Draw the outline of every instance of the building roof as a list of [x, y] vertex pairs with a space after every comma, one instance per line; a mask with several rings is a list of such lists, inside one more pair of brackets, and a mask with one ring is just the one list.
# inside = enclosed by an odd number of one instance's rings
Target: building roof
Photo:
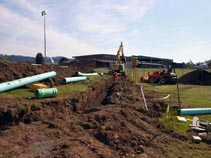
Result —
[[106, 60], [94, 59], [96, 61], [106, 63], [114, 63], [116, 61], [110, 60]]
[[139, 55], [141, 56], [136, 56], [137, 58], [137, 60], [144, 61], [155, 61], [160, 62], [158, 61], [162, 62], [163, 61], [168, 63], [172, 63], [173, 61], [173, 59], [161, 58], [155, 57], [145, 56]]
[[[159, 62], [172, 63], [173, 61], [173, 59], [161, 58], [148, 56], [136, 55], [134, 56], [138, 58], [136, 59], [142, 61], [155, 62]], [[73, 58], [87, 57], [96, 56], [105, 56], [116, 57], [116, 55], [110, 54], [91, 54], [89, 55], [75, 56]], [[126, 56], [126, 58], [130, 58], [133, 56]]]
[[85, 57], [96, 56], [115, 56], [117, 55], [109, 54], [91, 54], [89, 55], [85, 55], [77, 56], [73, 56], [73, 58], [81, 57]]

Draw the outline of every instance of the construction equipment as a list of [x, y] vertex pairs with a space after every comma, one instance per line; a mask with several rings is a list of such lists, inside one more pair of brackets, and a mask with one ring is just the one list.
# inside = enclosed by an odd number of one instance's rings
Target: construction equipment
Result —
[[165, 84], [176, 84], [177, 79], [177, 75], [175, 73], [171, 72], [167, 72], [167, 74], [165, 71], [159, 72], [161, 71], [156, 71], [151, 74], [148, 72], [148, 76], [142, 76], [140, 80], [142, 82], [154, 83]]
[[110, 72], [114, 73], [113, 72], [121, 73], [122, 75], [125, 74], [124, 69], [125, 69], [126, 57], [124, 55], [123, 48], [123, 44], [122, 41], [117, 52], [116, 60], [115, 64], [111, 64], [110, 67]]

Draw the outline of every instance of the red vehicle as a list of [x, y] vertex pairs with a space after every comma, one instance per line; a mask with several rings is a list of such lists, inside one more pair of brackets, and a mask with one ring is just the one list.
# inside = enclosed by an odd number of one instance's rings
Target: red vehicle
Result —
[[176, 74], [171, 72], [172, 73], [166, 73], [165, 71], [159, 72], [161, 71], [156, 71], [151, 74], [148, 72], [148, 76], [142, 76], [140, 80], [142, 82], [154, 83], [163, 84], [175, 84], [177, 80], [177, 76]]

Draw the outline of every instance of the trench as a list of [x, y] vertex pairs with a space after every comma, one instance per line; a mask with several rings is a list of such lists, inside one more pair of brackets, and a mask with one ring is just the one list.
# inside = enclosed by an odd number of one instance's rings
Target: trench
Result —
[[108, 89], [106, 92], [106, 94], [103, 99], [102, 98], [101, 105], [107, 106], [105, 105], [109, 104], [113, 104], [113, 101], [112, 103], [108, 97], [112, 94], [113, 89], [115, 85], [113, 83]]
[[114, 85], [112, 84], [111, 86], [106, 88], [102, 93], [98, 95], [95, 99], [90, 101], [89, 106], [85, 108], [85, 112], [91, 111], [95, 109], [96, 108], [103, 106], [105, 106], [111, 103], [109, 99], [107, 98], [111, 95], [112, 91]]
[[87, 107], [85, 107], [84, 112], [86, 113], [90, 111], [96, 110], [96, 108], [97, 108], [108, 105], [109, 104], [114, 104], [110, 101], [109, 97], [112, 93], [113, 89], [115, 85], [113, 83], [111, 84], [106, 84], [105, 87], [103, 87], [95, 98], [89, 100], [91, 101], [89, 102]]
[[16, 123], [22, 122], [28, 124], [35, 121], [39, 121], [50, 120], [57, 117], [65, 117], [69, 115], [71, 115], [72, 112], [76, 112], [80, 111], [86, 113], [94, 110], [97, 108], [110, 104], [108, 97], [111, 95], [114, 84], [111, 84], [111, 78], [110, 80], [106, 80], [100, 81], [97, 83], [93, 85], [85, 92], [83, 92], [78, 95], [76, 95], [76, 94], [65, 99], [59, 98], [42, 100], [40, 104], [34, 104], [31, 108], [30, 112], [26, 111], [20, 115], [19, 113], [14, 113], [9, 111], [4, 113], [0, 113], [0, 130], [15, 123], [18, 124]]

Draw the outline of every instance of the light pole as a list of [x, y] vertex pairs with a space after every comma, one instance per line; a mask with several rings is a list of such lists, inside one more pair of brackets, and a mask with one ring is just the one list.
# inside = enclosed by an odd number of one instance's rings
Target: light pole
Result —
[[46, 12], [44, 11], [42, 11], [41, 14], [44, 18], [44, 58], [45, 56], [44, 60], [46, 61], [46, 27], [45, 24], [46, 26], [45, 22], [45, 18]]

